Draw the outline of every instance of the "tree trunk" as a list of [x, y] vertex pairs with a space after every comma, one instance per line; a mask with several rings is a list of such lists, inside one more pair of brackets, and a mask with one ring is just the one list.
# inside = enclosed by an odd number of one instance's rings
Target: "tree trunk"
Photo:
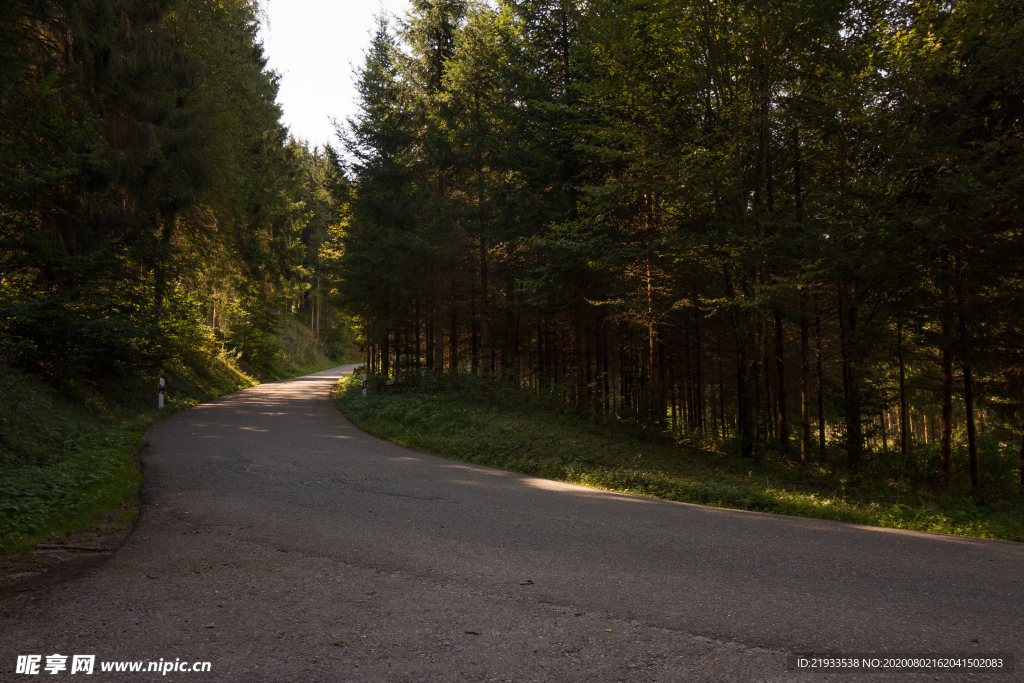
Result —
[[576, 386], [576, 409], [581, 412], [586, 410], [588, 402], [586, 374], [585, 331], [583, 295], [581, 291], [578, 297], [574, 315], [575, 330], [573, 346]]
[[660, 426], [665, 424], [668, 411], [668, 394], [667, 369], [668, 365], [667, 356], [667, 346], [664, 340], [664, 329], [658, 329], [658, 337], [656, 342], [657, 364], [658, 373], [655, 378], [658, 386], [658, 402], [655, 407], [657, 420], [656, 424]]
[[[769, 342], [770, 337], [766, 325], [759, 323], [758, 335], [759, 339], [758, 348], [760, 350], [759, 357], [762, 363], [763, 371], [763, 394], [758, 393], [759, 398], [758, 407], [763, 418], [764, 428], [762, 436], [766, 441], [776, 438], [778, 420], [777, 409], [777, 402], [773, 401], [775, 386], [772, 380], [774, 345]], [[762, 386], [759, 381], [758, 387]]]
[[661, 379], [661, 372], [658, 335], [656, 327], [653, 322], [648, 325], [648, 402], [650, 418], [654, 424], [659, 425], [663, 423], [665, 415], [665, 407]]
[[414, 365], [417, 371], [418, 372], [421, 367], [422, 358], [421, 357], [421, 350], [420, 299], [415, 299], [414, 316], [414, 331], [415, 335], [414, 348]]
[[543, 392], [549, 390], [549, 379], [551, 375], [551, 341], [549, 327], [548, 316], [543, 313], [538, 323], [540, 337], [542, 341], [542, 347], [539, 339], [540, 357], [538, 363], [538, 391]]
[[902, 307], [899, 303], [900, 309], [897, 318], [897, 354], [899, 377], [900, 421], [900, 443], [901, 455], [905, 463], [908, 452], [910, 433], [910, 427], [909, 406], [907, 401], [902, 321]]
[[743, 458], [754, 458], [754, 435], [753, 402], [749, 394], [748, 380], [750, 372], [747, 354], [742, 336], [737, 334], [736, 354], [737, 366], [737, 406], [738, 424], [740, 435], [740, 453]]
[[809, 322], [806, 316], [800, 318], [801, 346], [801, 460], [807, 463], [811, 458], [811, 436], [810, 413], [809, 378]]
[[[1021, 439], [1020, 457], [1019, 476], [1019, 483], [1021, 488], [1021, 492], [1024, 493], [1024, 401], [1022, 401], [1022, 416]], [[1024, 391], [1022, 391], [1022, 398], [1024, 398]]]
[[[767, 361], [768, 354], [765, 345], [765, 338], [763, 321], [758, 321], [753, 334], [754, 338], [753, 348], [755, 349], [752, 366], [753, 402], [752, 410], [753, 426], [753, 451], [752, 456], [755, 462], [760, 462], [763, 458], [768, 437], [768, 424], [770, 412], [770, 400], [771, 384], [767, 381], [762, 382], [762, 375], [757, 366], [759, 361]], [[767, 380], [769, 364], [764, 362], [765, 373], [763, 378]]]
[[435, 336], [434, 341], [434, 362], [433, 369], [436, 374], [440, 374], [444, 372], [444, 327], [443, 318], [444, 308], [440, 301], [436, 300], [433, 311], [433, 327]]
[[863, 435], [861, 421], [861, 397], [858, 372], [858, 365], [854, 356], [858, 342], [858, 314], [856, 298], [855, 286], [845, 280], [840, 280], [838, 301], [845, 404], [844, 409], [847, 434], [847, 467], [852, 472], [858, 472], [863, 450]]
[[941, 270], [940, 274], [942, 297], [941, 325], [942, 329], [942, 375], [941, 398], [942, 407], [941, 422], [940, 466], [942, 483], [948, 485], [951, 475], [952, 403], [953, 375], [952, 371], [953, 359], [953, 345], [951, 327], [951, 295], [948, 251], [944, 249], [941, 256]]
[[480, 336], [481, 360], [481, 375], [484, 385], [489, 384], [492, 367], [489, 336], [488, 275], [488, 260], [486, 244], [481, 236], [479, 244], [481, 291], [480, 300]]
[[393, 348], [393, 353], [394, 357], [393, 366], [395, 377], [397, 379], [402, 367], [402, 360], [403, 345], [405, 326], [400, 326], [394, 331]]
[[453, 303], [450, 307], [449, 350], [449, 373], [455, 376], [458, 372], [458, 363], [459, 359], [458, 348], [459, 337], [458, 332], [457, 310], [454, 304], [455, 296], [453, 291]]
[[515, 360], [514, 356], [515, 338], [515, 311], [514, 282], [510, 274], [505, 280], [505, 298], [503, 319], [501, 365], [502, 371], [501, 380], [506, 381], [510, 378]]
[[628, 408], [631, 404], [631, 369], [627, 355], [625, 335], [622, 330], [624, 323], [620, 323], [619, 342], [618, 348], [619, 352], [620, 396], [620, 409], [628, 413]]
[[717, 343], [718, 379], [718, 388], [719, 410], [720, 427], [721, 437], [724, 443], [727, 437], [726, 421], [724, 411], [724, 378], [721, 343]]
[[824, 462], [826, 454], [826, 429], [824, 413], [823, 378], [822, 343], [821, 334], [821, 326], [820, 317], [816, 317], [816, 364], [817, 386], [817, 403], [818, 425], [819, 447], [819, 458]]
[[471, 295], [470, 299], [471, 303], [471, 307], [469, 320], [470, 342], [470, 372], [473, 376], [479, 374], [480, 364], [480, 356], [479, 333], [480, 320], [477, 301], [477, 291], [478, 287], [476, 278], [470, 276]]
[[612, 406], [610, 405], [612, 385], [611, 380], [607, 321], [602, 324], [602, 332], [600, 336], [601, 344], [602, 374], [601, 378], [602, 384], [602, 398], [603, 414], [608, 415]]
[[695, 310], [694, 319], [694, 363], [695, 385], [695, 408], [697, 416], [696, 428], [699, 433], [703, 434], [705, 427], [705, 417], [704, 394], [702, 359], [702, 340], [699, 310]]
[[788, 411], [786, 394], [783, 327], [780, 313], [776, 311], [774, 316], [775, 330], [776, 380], [777, 386], [777, 401], [779, 421], [778, 428], [779, 445], [781, 454], [785, 456], [789, 454], [789, 434]]
[[960, 351], [964, 384], [964, 397], [965, 413], [968, 443], [970, 478], [972, 486], [978, 487], [980, 483], [980, 475], [977, 448], [977, 437], [975, 421], [973, 379], [973, 371], [970, 354], [970, 341], [968, 336], [967, 313], [964, 289], [961, 282], [957, 288], [957, 293], [959, 316]]
[[426, 355], [425, 360], [425, 366], [429, 372], [433, 372], [435, 367], [434, 363], [435, 357], [435, 337], [434, 326], [435, 317], [434, 312], [436, 309], [436, 298], [432, 290], [427, 305], [427, 310], [424, 316], [425, 351]]

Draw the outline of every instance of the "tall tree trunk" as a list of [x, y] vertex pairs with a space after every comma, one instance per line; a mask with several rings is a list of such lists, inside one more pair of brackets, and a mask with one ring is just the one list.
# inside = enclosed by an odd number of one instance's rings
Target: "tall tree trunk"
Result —
[[658, 328], [658, 337], [656, 341], [657, 367], [658, 374], [654, 377], [658, 385], [658, 404], [655, 406], [657, 422], [658, 425], [664, 425], [668, 411], [667, 369], [668, 365], [667, 360], [667, 346], [663, 338], [664, 330]]
[[[777, 402], [773, 401], [775, 388], [772, 378], [774, 348], [770, 341], [770, 336], [765, 325], [759, 325], [758, 335], [760, 339], [758, 347], [761, 352], [759, 358], [762, 362], [763, 370], [763, 402], [764, 406], [763, 413], [765, 429], [763, 435], [766, 440], [774, 439], [777, 432], [778, 417], [777, 412]], [[762, 405], [760, 399], [758, 405]]]
[[681, 375], [682, 386], [681, 395], [678, 399], [682, 404], [680, 408], [682, 412], [681, 420], [685, 426], [685, 431], [689, 432], [695, 428], [696, 420], [693, 397], [692, 358], [692, 344], [689, 329], [689, 315], [684, 315], [681, 326], [682, 338], [678, 343], [682, 350], [681, 357], [683, 364]]
[[521, 328], [522, 317], [521, 310], [522, 292], [512, 283], [512, 300], [514, 304], [512, 319], [512, 342], [513, 374], [516, 380], [517, 386], [521, 386], [522, 369]]
[[421, 355], [421, 330], [420, 307], [420, 300], [417, 298], [414, 303], [414, 332], [415, 336], [414, 347], [414, 365], [418, 373], [420, 369], [422, 360]]
[[697, 416], [696, 428], [699, 433], [703, 434], [705, 427], [705, 416], [703, 374], [702, 359], [702, 339], [700, 321], [700, 312], [696, 309], [694, 319], [694, 346], [695, 402], [695, 408]]
[[502, 337], [502, 350], [501, 365], [502, 371], [501, 378], [504, 382], [510, 378], [515, 361], [514, 353], [515, 347], [515, 309], [514, 280], [510, 274], [505, 280], [505, 296]]
[[910, 432], [910, 424], [909, 407], [907, 399], [902, 318], [902, 303], [898, 302], [899, 310], [897, 317], [897, 354], [899, 377], [900, 423], [900, 443], [901, 455], [905, 464], [908, 451]]
[[786, 393], [784, 351], [785, 351], [782, 320], [779, 312], [775, 311], [774, 321], [775, 325], [775, 346], [776, 366], [777, 400], [779, 420], [778, 431], [780, 452], [785, 456], [789, 454], [789, 433], [788, 410]]
[[[755, 351], [752, 371], [753, 383], [753, 412], [754, 430], [753, 459], [759, 463], [763, 458], [768, 437], [768, 426], [771, 410], [770, 400], [771, 386], [768, 375], [769, 367], [767, 346], [767, 336], [763, 319], [755, 323], [753, 334], [753, 347]], [[756, 364], [764, 360], [764, 382], [762, 385], [762, 376]]]
[[949, 262], [948, 250], [942, 249], [940, 274], [942, 297], [941, 325], [942, 329], [942, 370], [941, 403], [942, 403], [940, 457], [941, 477], [943, 484], [948, 484], [951, 476], [952, 416], [953, 362], [953, 344], [950, 318], [952, 314]]
[[719, 338], [719, 342], [716, 346], [718, 371], [718, 383], [719, 415], [721, 437], [724, 443], [727, 437], [726, 421], [724, 411], [725, 400], [724, 397], [724, 377], [721, 342]]
[[607, 319], [602, 322], [602, 329], [600, 337], [601, 342], [602, 374], [602, 398], [603, 414], [608, 415], [612, 407], [610, 404], [612, 387], [610, 367], [608, 335], [608, 328]]
[[586, 410], [588, 402], [586, 370], [585, 337], [584, 303], [583, 294], [581, 291], [577, 298], [577, 304], [574, 311], [574, 333], [573, 347], [576, 387], [576, 409], [581, 412]]
[[457, 309], [455, 305], [455, 294], [453, 291], [453, 302], [450, 308], [449, 349], [449, 373], [453, 375], [457, 375], [459, 358], [458, 347], [459, 342], [457, 314]]
[[429, 372], [433, 372], [435, 367], [435, 325], [436, 297], [432, 289], [424, 317], [425, 351], [426, 355], [425, 362], [425, 366]]
[[845, 402], [844, 410], [847, 435], [847, 467], [852, 472], [857, 472], [862, 458], [863, 440], [859, 370], [855, 355], [858, 343], [858, 309], [855, 285], [844, 279], [839, 282], [839, 293], [838, 302]]
[[545, 367], [545, 359], [543, 319], [538, 316], [537, 323], [537, 340], [536, 352], [537, 356], [536, 365], [536, 387], [539, 392], [543, 387], [543, 379]]
[[679, 413], [679, 393], [677, 383], [677, 378], [674, 369], [675, 354], [670, 352], [668, 362], [668, 379], [670, 410], [670, 429], [671, 433], [675, 434], [680, 426], [681, 419]]
[[824, 411], [823, 378], [822, 342], [821, 331], [821, 324], [820, 317], [816, 315], [815, 326], [817, 392], [818, 439], [819, 451], [819, 459], [824, 463], [826, 455], [826, 429]]
[[964, 384], [964, 397], [965, 413], [968, 443], [970, 478], [972, 486], [978, 487], [980, 483], [980, 475], [977, 448], [977, 437], [975, 421], [973, 379], [973, 371], [970, 354], [970, 340], [968, 335], [967, 318], [967, 311], [963, 283], [959, 282], [957, 288], [957, 300], [959, 312], [959, 321], [960, 351]]
[[440, 300], [435, 300], [435, 305], [433, 310], [434, 346], [434, 373], [439, 374], [444, 373], [444, 307]]
[[665, 414], [665, 407], [661, 381], [661, 369], [659, 364], [658, 341], [658, 331], [654, 320], [653, 301], [653, 279], [649, 256], [648, 259], [646, 277], [647, 294], [648, 338], [648, 383], [647, 387], [648, 391], [647, 399], [649, 410], [648, 419], [659, 425], [663, 423]]
[[737, 382], [737, 406], [738, 424], [740, 435], [740, 451], [742, 458], [754, 458], [754, 429], [753, 402], [749, 394], [749, 385], [748, 381], [750, 373], [749, 362], [744, 341], [738, 332], [736, 342]]
[[620, 322], [619, 329], [619, 342], [618, 346], [619, 352], [620, 386], [621, 397], [620, 398], [620, 409], [628, 414], [628, 408], [631, 404], [631, 369], [627, 354], [627, 340], [623, 329], [625, 324]]
[[478, 308], [477, 297], [478, 284], [475, 277], [470, 277], [471, 295], [471, 306], [469, 323], [470, 333], [470, 373], [473, 375], [478, 375], [480, 370], [480, 355], [479, 334], [480, 320]]
[[553, 370], [555, 363], [555, 359], [552, 352], [551, 335], [551, 325], [548, 321], [548, 317], [544, 316], [544, 353], [540, 356], [544, 359], [541, 362], [541, 385], [546, 391], [550, 391], [552, 382], [554, 378]]
[[809, 461], [811, 457], [810, 395], [809, 390], [809, 322], [806, 316], [801, 316], [800, 321], [801, 345], [801, 370], [800, 374], [801, 382], [801, 460], [805, 462]]
[[[1024, 400], [1022, 400], [1022, 413], [1021, 442], [1020, 455], [1019, 478], [1019, 482], [1022, 494], [1024, 491]], [[1024, 399], [1024, 390], [1022, 390], [1022, 399]]]
[[486, 244], [482, 236], [479, 241], [480, 273], [481, 287], [480, 304], [480, 332], [481, 362], [481, 376], [484, 384], [489, 385], [492, 364], [490, 350], [490, 339], [488, 293], [489, 286], [488, 273], [488, 258]]
[[393, 348], [393, 354], [394, 358], [393, 363], [393, 367], [394, 373], [397, 379], [401, 369], [404, 334], [403, 333], [405, 329], [404, 326], [400, 326], [394, 331]]

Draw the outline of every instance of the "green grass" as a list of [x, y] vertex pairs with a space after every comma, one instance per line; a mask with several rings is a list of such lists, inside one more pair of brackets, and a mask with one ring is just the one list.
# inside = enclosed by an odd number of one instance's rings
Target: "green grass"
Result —
[[758, 465], [720, 450], [699, 449], [637, 433], [626, 426], [596, 424], [558, 411], [514, 392], [465, 386], [459, 389], [402, 387], [371, 389], [364, 399], [354, 376], [343, 379], [334, 397], [339, 408], [360, 428], [401, 445], [445, 457], [601, 489], [675, 501], [903, 529], [1018, 541], [1024, 541], [1024, 503], [1018, 494], [981, 503], [968, 493], [955, 493], [878, 478], [852, 477], [841, 469], [827, 464], [800, 464], [772, 455]]

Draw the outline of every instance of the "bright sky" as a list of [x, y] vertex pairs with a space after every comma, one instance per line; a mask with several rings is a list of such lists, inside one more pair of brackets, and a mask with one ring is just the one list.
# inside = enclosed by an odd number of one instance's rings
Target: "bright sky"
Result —
[[267, 16], [261, 32], [270, 66], [282, 76], [278, 100], [284, 110], [284, 121], [295, 137], [308, 140], [311, 145], [337, 144], [330, 118], [335, 116], [340, 123], [356, 113], [356, 95], [352, 69], [363, 64], [363, 52], [369, 45], [371, 33], [375, 27], [374, 16], [382, 11], [387, 15], [403, 16], [408, 9], [408, 0], [261, 0], [260, 5]]

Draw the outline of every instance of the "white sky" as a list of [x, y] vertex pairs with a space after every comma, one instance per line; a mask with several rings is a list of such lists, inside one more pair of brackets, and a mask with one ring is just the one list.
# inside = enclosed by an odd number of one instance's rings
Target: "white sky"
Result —
[[269, 67], [281, 74], [281, 85], [278, 98], [284, 112], [284, 121], [295, 137], [308, 140], [311, 145], [337, 144], [330, 119], [335, 116], [341, 123], [356, 113], [353, 67], [362, 66], [364, 51], [369, 45], [371, 34], [375, 27], [374, 15], [383, 11], [386, 15], [405, 16], [409, 0], [263, 0], [259, 3], [266, 16], [261, 32]]

